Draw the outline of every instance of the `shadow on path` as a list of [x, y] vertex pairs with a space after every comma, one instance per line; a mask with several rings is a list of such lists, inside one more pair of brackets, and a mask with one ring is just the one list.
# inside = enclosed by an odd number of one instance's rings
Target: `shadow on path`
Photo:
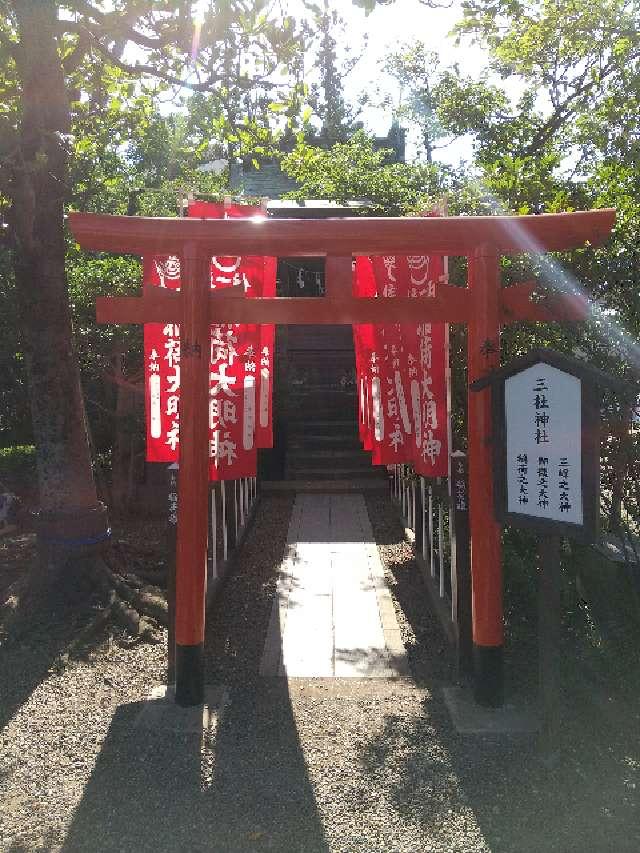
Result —
[[119, 707], [62, 849], [67, 853], [114, 853], [118, 851], [219, 851], [223, 853], [249, 853], [253, 851], [329, 853], [296, 727], [286, 678], [262, 679], [258, 673], [289, 522], [292, 500], [280, 497], [263, 501], [259, 509], [254, 528], [237, 555], [236, 566], [208, 616], [207, 653], [207, 677], [209, 684], [226, 685], [229, 697], [215, 731], [195, 735], [133, 726], [142, 702]]
[[408, 629], [403, 632], [403, 639], [412, 676], [416, 683], [431, 688], [452, 683], [455, 679], [455, 669], [451, 652], [439, 621], [430, 604], [427, 589], [419, 566], [415, 559], [412, 546], [407, 542], [397, 513], [388, 495], [366, 495], [367, 511], [385, 570], [386, 580]]
[[361, 749], [360, 760], [367, 773], [374, 777], [394, 762], [397, 770], [391, 798], [402, 820], [419, 818], [420, 825], [436, 839], [442, 839], [443, 849], [508, 853], [636, 853], [640, 848], [640, 825], [637, 817], [640, 806], [640, 746], [637, 734], [629, 727], [625, 735], [613, 733], [604, 720], [596, 729], [592, 719], [567, 707], [567, 726], [558, 739], [558, 753], [551, 767], [543, 762], [533, 737], [500, 737], [460, 736], [453, 728], [439, 692], [422, 700], [421, 711], [413, 716], [401, 718], [388, 714], [382, 730]]
[[297, 734], [285, 679], [272, 679], [259, 686], [233, 690], [216, 732], [197, 734], [145, 728], [134, 725], [143, 703], [119, 707], [62, 849], [67, 853], [93, 851], [217, 851], [304, 851], [328, 853]]
[[[403, 545], [404, 536], [387, 497], [366, 499], [378, 546], [385, 550], [393, 593], [413, 634], [406, 646], [414, 677], [427, 691], [412, 715], [387, 714], [380, 732], [361, 747], [359, 758], [364, 771], [374, 778], [393, 763], [396, 771], [390, 796], [402, 820], [415, 820], [436, 839], [441, 839], [442, 849], [520, 853], [636, 853], [640, 848], [640, 714], [636, 703], [611, 695], [606, 708], [600, 708], [583, 692], [567, 687], [563, 700], [563, 711], [553, 762], [544, 761], [533, 736], [489, 737], [459, 735], [453, 727], [440, 688], [453, 680], [453, 671], [448, 668], [439, 626], [429, 607], [418, 567]], [[511, 665], [526, 665], [519, 655]]]

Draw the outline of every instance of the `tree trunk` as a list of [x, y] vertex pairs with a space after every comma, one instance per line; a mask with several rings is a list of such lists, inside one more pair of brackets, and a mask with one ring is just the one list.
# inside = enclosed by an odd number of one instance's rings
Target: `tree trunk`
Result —
[[611, 461], [612, 473], [610, 528], [613, 533], [620, 534], [622, 522], [622, 513], [625, 489], [628, 473], [628, 465], [633, 456], [631, 428], [632, 424], [633, 409], [631, 405], [623, 403], [621, 407], [620, 416], [614, 428], [614, 434], [617, 440]]
[[[99, 507], [93, 476], [77, 358], [75, 353], [65, 264], [64, 203], [68, 188], [68, 168], [65, 135], [70, 125], [69, 106], [56, 35], [57, 3], [53, 0], [14, 0], [13, 7], [20, 38], [16, 59], [21, 88], [21, 116], [16, 163], [10, 178], [13, 257], [37, 457], [41, 514], [71, 519], [96, 513]], [[103, 533], [107, 522], [104, 518], [98, 525]]]

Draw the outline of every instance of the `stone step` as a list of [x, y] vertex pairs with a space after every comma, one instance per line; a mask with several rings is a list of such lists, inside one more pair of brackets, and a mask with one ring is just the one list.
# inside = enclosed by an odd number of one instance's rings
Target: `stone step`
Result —
[[289, 431], [290, 435], [296, 432], [312, 433], [321, 435], [326, 434], [335, 434], [337, 430], [342, 430], [346, 434], [357, 434], [357, 423], [355, 419], [351, 418], [347, 419], [341, 418], [325, 419], [327, 418], [310, 419], [308, 413], [293, 421], [288, 421]]
[[358, 427], [358, 421], [354, 418], [345, 418], [343, 411], [341, 418], [324, 418], [320, 412], [299, 412], [300, 416], [295, 423], [299, 425], [307, 424], [318, 427], [320, 429], [324, 429], [324, 427], [341, 427], [345, 430], [353, 430], [357, 431]]
[[323, 448], [330, 452], [337, 450], [343, 450], [346, 452], [353, 452], [362, 448], [357, 434], [351, 434], [347, 436], [338, 434], [330, 435], [320, 435], [308, 433], [290, 437], [288, 443], [288, 450], [295, 452], [302, 451], [307, 452]]
[[361, 478], [356, 479], [314, 480], [298, 480], [262, 481], [261, 488], [266, 492], [292, 492], [296, 493], [313, 492], [330, 493], [387, 492], [389, 487], [387, 477], [369, 479]]
[[332, 352], [326, 354], [308, 353], [290, 352], [278, 367], [278, 376], [290, 382], [298, 383], [305, 381], [312, 384], [321, 383], [338, 383], [341, 378], [355, 377], [355, 368], [353, 355]]
[[298, 385], [292, 383], [287, 390], [287, 399], [295, 398], [303, 399], [336, 400], [351, 403], [356, 401], [357, 397], [355, 388], [351, 388], [335, 387], [335, 385], [318, 383], [308, 384], [306, 383]]
[[358, 449], [353, 449], [337, 447], [326, 449], [292, 449], [287, 451], [287, 459], [291, 461], [306, 460], [318, 460], [318, 464], [326, 464], [326, 460], [347, 460], [355, 462], [361, 459], [371, 463], [370, 452], [364, 451], [358, 445]]
[[311, 431], [317, 434], [327, 434], [328, 431], [333, 434], [337, 431], [342, 431], [346, 434], [357, 434], [357, 426], [354, 422], [355, 418], [349, 420], [348, 425], [343, 423], [345, 412], [342, 406], [328, 406], [318, 407], [316, 410], [323, 419], [322, 423], [318, 426], [318, 422], [309, 418], [308, 410], [303, 414], [298, 407], [291, 406], [289, 409], [279, 409], [288, 425], [290, 433]]
[[287, 449], [296, 450], [331, 449], [355, 450], [361, 448], [357, 432], [353, 431], [347, 432], [341, 429], [324, 428], [322, 432], [309, 430], [297, 432], [289, 431], [286, 445]]
[[359, 470], [366, 470], [370, 469], [372, 464], [370, 455], [362, 453], [361, 456], [357, 451], [352, 456], [342, 457], [331, 456], [322, 458], [310, 457], [305, 454], [294, 456], [288, 452], [286, 459], [286, 464], [289, 469], [303, 469], [311, 471], [320, 472], [329, 468], [335, 469], [339, 468], [350, 471]]
[[371, 466], [369, 469], [363, 468], [352, 469], [340, 467], [331, 468], [327, 467], [320, 469], [296, 467], [287, 467], [285, 470], [285, 478], [291, 480], [313, 480], [314, 477], [322, 477], [323, 480], [359, 479], [371, 479], [378, 478], [383, 475], [378, 466]]
[[282, 401], [282, 405], [290, 407], [295, 406], [313, 406], [313, 409], [307, 409], [305, 414], [310, 414], [318, 409], [321, 411], [329, 406], [343, 406], [345, 411], [356, 411], [357, 402], [358, 400], [355, 391], [342, 391], [336, 388], [322, 388], [316, 391], [312, 388], [289, 388], [289, 392], [286, 397], [280, 397], [277, 402]]
[[320, 368], [326, 365], [331, 366], [337, 364], [342, 364], [354, 366], [354, 350], [346, 348], [332, 347], [328, 349], [322, 348], [316, 349], [309, 347], [303, 349], [289, 346], [286, 352], [286, 361], [282, 366], [287, 367], [290, 363], [310, 365]]
[[350, 419], [350, 426], [353, 427], [356, 413], [355, 404], [352, 404], [347, 407], [342, 403], [336, 402], [318, 404], [316, 403], [311, 404], [292, 399], [284, 409], [278, 409], [285, 414], [287, 421], [299, 423], [300, 422], [312, 424], [316, 422], [310, 418], [310, 412], [315, 412], [325, 420], [329, 420], [333, 423], [343, 420], [345, 415], [353, 414], [354, 418]]
[[305, 350], [313, 349], [330, 350], [349, 350], [353, 353], [353, 336], [352, 327], [345, 325], [322, 325], [289, 326], [286, 332], [286, 340], [288, 349]]

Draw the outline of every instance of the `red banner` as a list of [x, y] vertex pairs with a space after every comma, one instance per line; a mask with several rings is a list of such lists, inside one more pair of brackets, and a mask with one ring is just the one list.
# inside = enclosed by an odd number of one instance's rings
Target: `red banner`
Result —
[[[259, 392], [258, 417], [256, 423], [256, 447], [261, 448], [273, 448], [273, 399], [275, 352], [275, 326], [271, 324], [263, 324], [259, 326], [260, 332]], [[277, 257], [264, 257], [264, 262], [262, 286], [262, 297], [276, 297], [276, 287]]]
[[[233, 479], [257, 474], [257, 447], [269, 447], [272, 443], [272, 394], [274, 326], [234, 325], [211, 325], [209, 426], [210, 430], [210, 480]], [[147, 423], [147, 457], [149, 461], [172, 462], [178, 459], [179, 435], [180, 342], [178, 325], [145, 324], [145, 368]], [[242, 287], [247, 298], [275, 295], [276, 258], [246, 257], [213, 257], [211, 265], [211, 289]], [[144, 260], [144, 283], [174, 289], [180, 288], [180, 267], [178, 258], [165, 256]], [[191, 202], [187, 214], [211, 218], [262, 216], [266, 215], [252, 206], [225, 206], [203, 202]]]
[[[417, 472], [429, 477], [446, 476], [448, 452], [447, 431], [445, 324], [392, 324], [356, 327], [354, 334], [360, 405], [368, 408], [360, 416], [360, 433], [365, 449], [371, 449], [373, 464], [413, 463]], [[385, 256], [369, 259], [357, 258], [354, 294], [362, 296], [375, 294], [382, 298], [434, 296], [438, 282], [443, 279], [443, 258], [435, 256]]]
[[[180, 352], [179, 326], [175, 324], [145, 323], [144, 329], [146, 430], [147, 434], [147, 460], [153, 462], [176, 462], [178, 457], [177, 449], [179, 441]], [[152, 285], [174, 290], [180, 290], [180, 260], [174, 256], [157, 256], [143, 258], [143, 281], [145, 285]]]
[[[448, 475], [448, 426], [446, 369], [448, 361], [446, 323], [423, 323], [416, 326], [413, 333], [418, 346], [419, 390], [412, 386], [412, 393], [417, 401], [419, 393], [419, 418], [416, 422], [413, 461], [414, 468], [417, 473], [427, 477], [443, 477]], [[412, 296], [435, 296], [436, 284], [444, 279], [444, 262], [441, 256], [410, 258]]]
[[[371, 396], [372, 380], [372, 354], [374, 350], [374, 333], [375, 327], [371, 324], [359, 324], [353, 326], [354, 346], [356, 365], [356, 380], [358, 399], [359, 427], [359, 436], [365, 450], [373, 450], [373, 426]], [[371, 259], [367, 257], [356, 257], [353, 284], [353, 294], [357, 297], [371, 297], [376, 295], [376, 284]]]
[[[400, 324], [387, 324], [374, 327], [380, 361], [380, 384], [382, 399], [383, 439], [374, 441], [372, 460], [374, 464], [393, 464], [410, 462], [412, 458], [411, 441], [413, 422], [410, 414], [407, 378], [407, 341]], [[378, 296], [384, 298], [407, 297], [409, 289], [408, 266], [406, 256], [381, 256], [372, 258]]]

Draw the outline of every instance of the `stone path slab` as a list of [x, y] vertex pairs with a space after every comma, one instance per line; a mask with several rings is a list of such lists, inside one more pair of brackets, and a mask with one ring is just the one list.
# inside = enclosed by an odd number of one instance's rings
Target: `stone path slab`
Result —
[[408, 667], [392, 600], [386, 583], [363, 496], [359, 494], [327, 494], [297, 494], [289, 529], [286, 556], [282, 563], [260, 670], [263, 676], [303, 677], [384, 678], [408, 675]]

